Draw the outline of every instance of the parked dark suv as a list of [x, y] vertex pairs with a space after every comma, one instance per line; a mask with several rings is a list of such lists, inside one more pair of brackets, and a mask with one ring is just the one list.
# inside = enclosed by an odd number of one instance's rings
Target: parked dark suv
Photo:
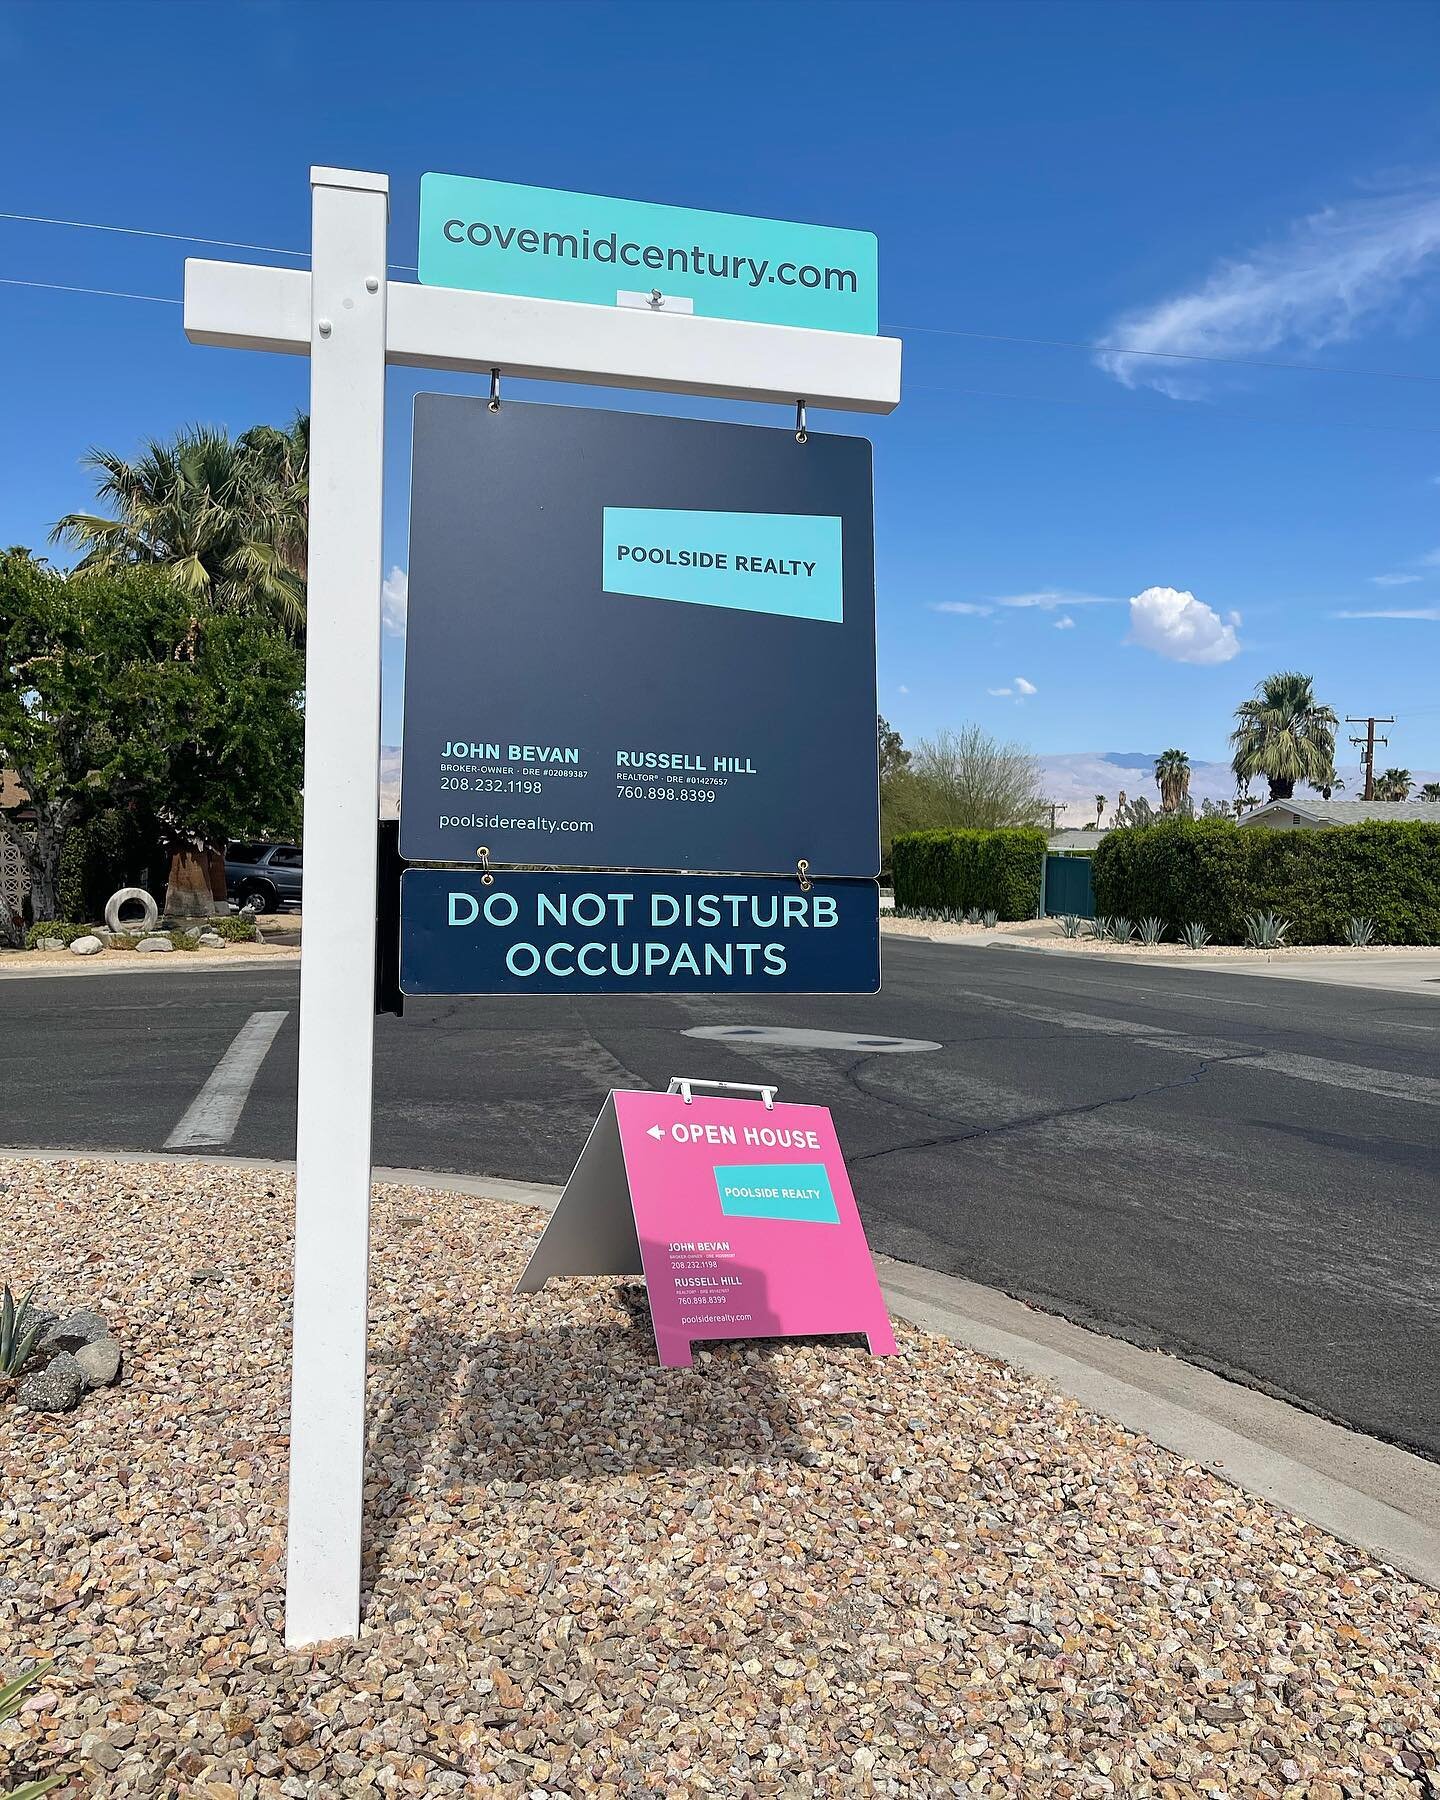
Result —
[[253, 902], [257, 910], [268, 913], [281, 911], [288, 905], [300, 906], [302, 901], [302, 852], [298, 846], [249, 842], [232, 844], [227, 847], [224, 866], [228, 897], [242, 907]]

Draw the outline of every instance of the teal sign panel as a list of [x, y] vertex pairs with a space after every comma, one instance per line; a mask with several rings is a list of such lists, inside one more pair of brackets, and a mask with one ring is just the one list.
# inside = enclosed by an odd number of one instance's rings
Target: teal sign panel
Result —
[[657, 289], [666, 311], [873, 336], [878, 330], [877, 241], [870, 232], [755, 218], [428, 172], [421, 181], [419, 280], [426, 284], [605, 305], [644, 305]]
[[603, 591], [839, 623], [843, 618], [842, 521], [838, 516], [750, 513], [605, 506], [603, 517]]
[[827, 1170], [823, 1163], [797, 1164], [718, 1165], [714, 1171], [722, 1213], [728, 1216], [822, 1223], [839, 1223], [839, 1216]]

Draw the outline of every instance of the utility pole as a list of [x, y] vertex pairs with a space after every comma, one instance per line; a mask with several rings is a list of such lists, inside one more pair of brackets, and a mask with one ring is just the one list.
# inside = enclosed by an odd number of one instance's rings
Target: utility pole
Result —
[[1395, 723], [1394, 717], [1360, 716], [1347, 716], [1345, 722], [1366, 725], [1366, 734], [1363, 739], [1352, 735], [1349, 741], [1356, 746], [1364, 745], [1362, 756], [1365, 778], [1362, 798], [1367, 801], [1374, 800], [1374, 752], [1376, 743], [1388, 744], [1388, 737], [1376, 735], [1376, 725], [1384, 723]]

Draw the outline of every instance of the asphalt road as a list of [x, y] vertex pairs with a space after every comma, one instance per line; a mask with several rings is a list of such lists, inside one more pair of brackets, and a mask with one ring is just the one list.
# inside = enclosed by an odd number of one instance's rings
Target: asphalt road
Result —
[[[783, 1097], [832, 1107], [874, 1249], [995, 1286], [1085, 1323], [1202, 1363], [1390, 1441], [1440, 1456], [1440, 996], [1410, 995], [887, 939], [884, 991], [875, 997], [464, 1000], [408, 1004], [406, 1019], [377, 1021], [375, 1162], [563, 1182], [608, 1088], [663, 1085], [672, 1074], [778, 1083]], [[236, 1155], [293, 1156], [297, 973], [291, 967], [0, 980], [0, 1143], [25, 1146], [160, 1149], [252, 1013], [285, 1011], [227, 1148]], [[915, 1053], [770, 1041], [773, 1027], [928, 1040], [940, 1048]], [[735, 1037], [686, 1037], [695, 1028], [750, 1031]]]

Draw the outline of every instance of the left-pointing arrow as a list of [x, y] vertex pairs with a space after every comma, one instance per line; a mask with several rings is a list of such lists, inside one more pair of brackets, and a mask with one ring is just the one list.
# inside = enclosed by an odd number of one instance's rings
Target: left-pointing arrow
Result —
[[657, 1125], [648, 1128], [647, 1134], [658, 1140], [662, 1139], [665, 1134], [663, 1128]]

